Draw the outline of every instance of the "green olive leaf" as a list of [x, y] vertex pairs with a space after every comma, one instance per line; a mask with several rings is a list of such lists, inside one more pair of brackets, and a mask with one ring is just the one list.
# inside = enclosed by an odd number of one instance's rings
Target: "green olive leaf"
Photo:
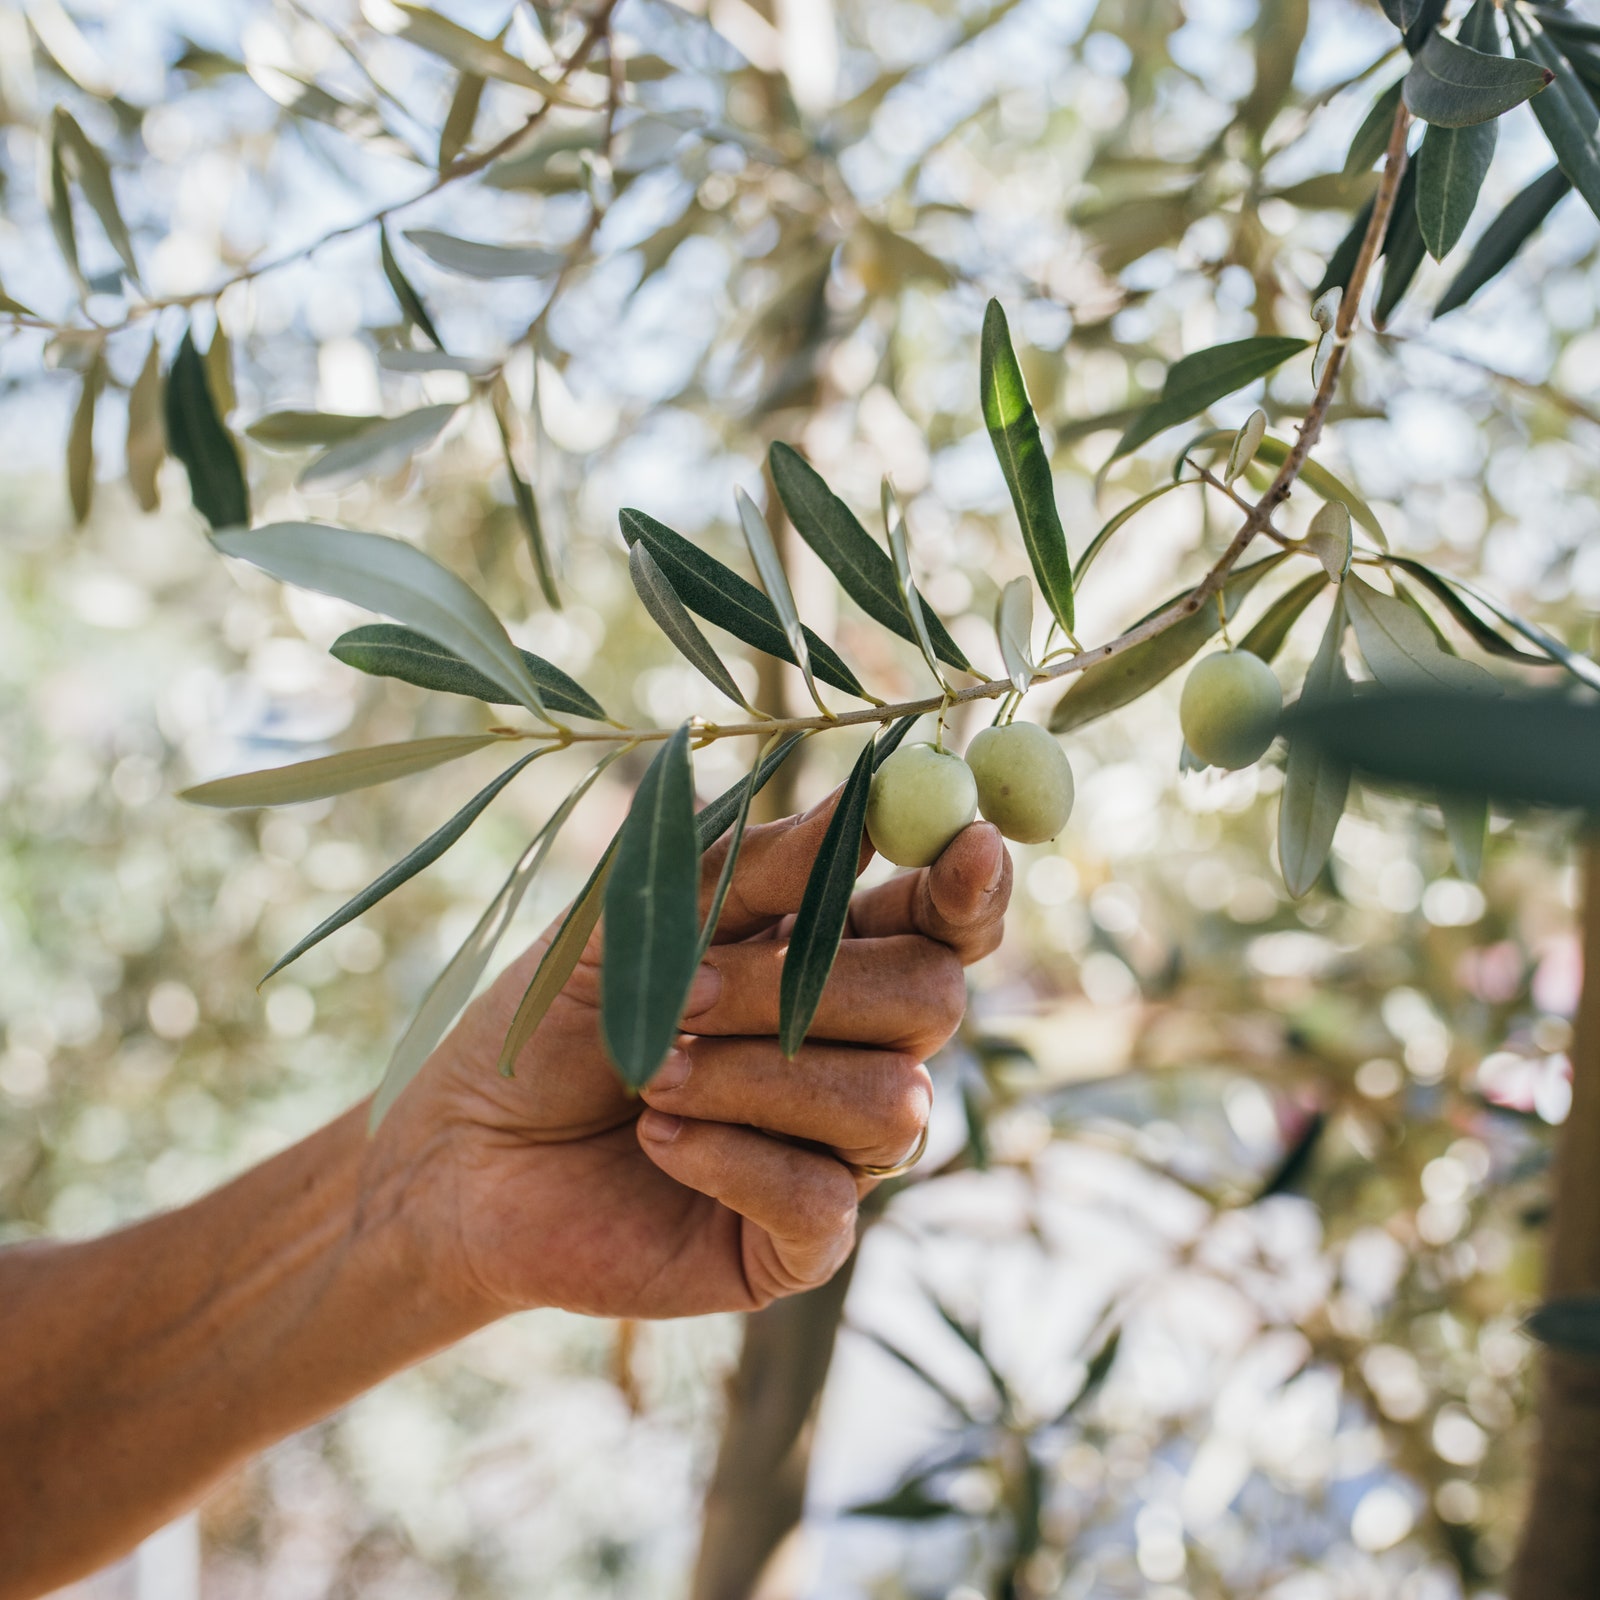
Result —
[[1586, 1294], [1554, 1298], [1537, 1307], [1525, 1320], [1524, 1328], [1530, 1336], [1548, 1347], [1574, 1355], [1589, 1357], [1600, 1356], [1600, 1294]]
[[1438, 127], [1459, 128], [1489, 121], [1538, 94], [1551, 83], [1556, 74], [1548, 67], [1527, 59], [1511, 59], [1472, 48], [1434, 32], [1415, 58], [1404, 82], [1404, 100], [1413, 115]]
[[492, 800], [530, 763], [551, 751], [547, 748], [530, 752], [509, 766], [479, 792], [446, 823], [318, 925], [275, 962], [259, 982], [258, 987], [338, 929], [365, 912], [440, 857], [457, 842]]
[[1240, 642], [1238, 647], [1253, 654], [1270, 664], [1280, 651], [1292, 627], [1328, 583], [1328, 574], [1322, 570], [1314, 573], [1277, 597]]
[[991, 300], [986, 310], [980, 348], [980, 382], [983, 418], [1009, 491], [1036, 580], [1048, 606], [1069, 636], [1074, 624], [1074, 580], [1065, 537], [1056, 503], [1050, 463], [1010, 336], [1004, 312], [997, 300]]
[[125, 455], [128, 483], [136, 502], [142, 511], [149, 513], [159, 509], [158, 472], [166, 454], [166, 440], [162, 413], [160, 355], [159, 341], [152, 337], [147, 355], [128, 397]]
[[326, 450], [301, 472], [298, 487], [337, 493], [368, 476], [384, 476], [404, 466], [413, 456], [433, 444], [459, 409], [457, 402], [431, 405], [372, 424]]
[[84, 372], [68, 435], [66, 454], [67, 481], [74, 522], [80, 526], [87, 520], [92, 504], [95, 480], [94, 429], [97, 401], [105, 380], [106, 368], [103, 347], [96, 349], [94, 357]]
[[1553, 667], [1562, 664], [1548, 655], [1524, 652], [1478, 615], [1451, 586], [1444, 576], [1412, 558], [1389, 556], [1387, 564], [1405, 571], [1426, 588], [1446, 607], [1452, 617], [1480, 648], [1491, 654], [1528, 666]]
[[600, 1000], [602, 1034], [609, 1057], [625, 1084], [634, 1091], [647, 1085], [671, 1049], [698, 964], [699, 926], [697, 906], [700, 852], [694, 818], [689, 726], [685, 724], [665, 741], [641, 781], [617, 840], [616, 853], [605, 888]]
[[[917, 642], [900, 603], [892, 561], [810, 464], [790, 446], [776, 441], [769, 450], [769, 467], [779, 495], [794, 527], [867, 615], [908, 642]], [[962, 670], [971, 671], [969, 663], [925, 598], [921, 603], [922, 617], [940, 659]]]
[[[1291, 726], [1280, 805], [1278, 842], [1280, 865], [1286, 887], [1295, 899], [1307, 894], [1320, 875], [1331, 851], [1333, 838], [1348, 797], [1351, 767], [1316, 740], [1302, 737], [1298, 728]], [[1342, 705], [1350, 696], [1350, 682], [1343, 662], [1343, 640], [1347, 624], [1344, 596], [1341, 590], [1317, 653], [1308, 672], [1298, 702], [1300, 709]]]
[[1076, 563], [1076, 581], [1081, 585], [1084, 575], [1113, 536], [1147, 506], [1167, 493], [1195, 479], [1175, 478], [1163, 482], [1122, 508], [1103, 524]]
[[1498, 695], [1499, 682], [1483, 668], [1443, 651], [1428, 624], [1405, 600], [1380, 592], [1353, 574], [1342, 585], [1346, 605], [1364, 659], [1379, 683], [1389, 690], [1423, 687], [1450, 688]]
[[629, 572], [635, 591], [651, 616], [677, 650], [714, 686], [741, 708], [754, 712], [733, 676], [691, 617], [643, 541], [634, 544], [629, 551]]
[[[507, 688], [470, 666], [434, 640], [408, 627], [378, 622], [347, 631], [328, 648], [336, 659], [370, 675], [391, 677], [430, 690], [467, 696], [489, 704], [515, 704], [515, 698]], [[605, 721], [606, 711], [584, 687], [552, 663], [521, 648], [518, 653], [537, 686], [546, 709]]]
[[513, 437], [512, 401], [503, 377], [497, 376], [490, 388], [491, 402], [502, 446], [503, 457], [512, 489], [519, 520], [524, 532], [541, 590], [547, 603], [558, 611], [562, 606], [549, 548], [532, 485], [518, 468]]
[[352, 438], [385, 421], [382, 416], [366, 414], [346, 414], [287, 409], [265, 414], [243, 428], [247, 436], [268, 448], [287, 450], [318, 446], [330, 446]]
[[903, 617], [909, 624], [929, 670], [942, 688], [945, 684], [923, 614], [924, 605], [915, 585], [910, 562], [909, 544], [903, 516], [890, 480], [885, 476], [881, 489], [882, 508], [890, 545], [894, 572]]
[[1267, 423], [1266, 413], [1257, 407], [1248, 417], [1235, 436], [1231, 446], [1224, 474], [1224, 482], [1230, 486], [1246, 471], [1253, 461], [1265, 436]]
[[216, 780], [180, 791], [177, 798], [190, 803], [218, 808], [269, 807], [320, 799], [398, 779], [462, 757], [499, 741], [504, 736], [486, 733], [418, 739], [359, 749]]
[[811, 662], [806, 633], [801, 624], [796, 603], [770, 531], [762, 514], [742, 488], [736, 488], [735, 498], [742, 531], [764, 589], [781, 623], [791, 656], [799, 667], [818, 710], [825, 716], [832, 715], [819, 695]]
[[[629, 546], [643, 540], [683, 603], [698, 616], [722, 628], [749, 645], [779, 659], [798, 663], [776, 609], [767, 595], [719, 561], [657, 521], [634, 509], [623, 509], [620, 514], [620, 527]], [[837, 652], [811, 630], [804, 629], [804, 640], [815, 674], [826, 683], [863, 699], [872, 699]]]
[[469, 71], [460, 74], [441, 132], [437, 156], [437, 168], [442, 172], [453, 164], [470, 143], [486, 81], [482, 74]]
[[187, 470], [193, 506], [214, 530], [245, 528], [249, 521], [249, 497], [237, 446], [222, 421], [213, 398], [205, 365], [193, 342], [192, 330], [186, 330], [167, 379], [164, 411], [168, 448]]
[[1550, 73], [1554, 80], [1547, 92], [1535, 95], [1531, 107], [1563, 172], [1593, 211], [1600, 216], [1600, 148], [1595, 137], [1600, 115], [1587, 89], [1567, 59], [1543, 33], [1529, 29], [1518, 11], [1508, 13], [1512, 46], [1518, 57]]
[[438, 266], [454, 273], [480, 280], [490, 280], [550, 277], [559, 272], [564, 260], [562, 253], [535, 246], [509, 246], [466, 240], [432, 229], [406, 230], [404, 238]]
[[1522, 247], [1574, 185], [1558, 164], [1542, 174], [1510, 201], [1479, 238], [1463, 266], [1436, 306], [1434, 316], [1439, 317], [1466, 304], [1478, 291], [1508, 266]]
[[95, 146], [69, 111], [57, 105], [52, 115], [52, 138], [68, 174], [75, 178], [84, 198], [99, 220], [108, 241], [122, 261], [135, 286], [141, 281], [131, 239], [118, 205], [110, 166], [104, 154]]
[[394, 255], [386, 224], [380, 219], [379, 227], [380, 259], [381, 268], [406, 320], [413, 326], [437, 349], [442, 350], [443, 345], [425, 303], [404, 272]]
[[780, 981], [779, 1040], [784, 1056], [794, 1059], [814, 1018], [843, 936], [861, 863], [863, 833], [874, 765], [874, 744], [870, 740], [861, 751], [843, 787], [808, 878], [790, 937]]
[[508, 691], [512, 699], [543, 719], [549, 721], [537, 684], [495, 613], [462, 580], [413, 545], [382, 535], [308, 523], [280, 523], [213, 536], [221, 552], [249, 561], [276, 578], [384, 614], [441, 644]]
[[1006, 584], [998, 600], [995, 625], [1000, 650], [1007, 674], [1017, 694], [1026, 694], [1038, 670], [1031, 653], [1034, 599], [1033, 583], [1025, 577], [1019, 577]]
[[1329, 500], [1323, 504], [1314, 515], [1303, 542], [1306, 549], [1317, 557], [1329, 577], [1336, 582], [1342, 581], [1349, 572], [1353, 556], [1352, 525], [1350, 513], [1342, 502]]

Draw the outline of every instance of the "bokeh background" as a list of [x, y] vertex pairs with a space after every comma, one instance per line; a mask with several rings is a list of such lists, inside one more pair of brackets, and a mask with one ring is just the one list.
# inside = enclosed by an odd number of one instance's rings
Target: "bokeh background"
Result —
[[[173, 798], [187, 782], [387, 738], [479, 728], [482, 708], [352, 672], [325, 652], [361, 615], [218, 558], [170, 461], [147, 513], [126, 484], [128, 394], [156, 336], [170, 354], [187, 312], [124, 299], [112, 247], [81, 212], [82, 308], [38, 194], [41, 129], [61, 102], [108, 153], [150, 297], [198, 296], [263, 261], [283, 262], [192, 306], [201, 344], [219, 318], [229, 347], [234, 427], [281, 407], [367, 413], [462, 401], [442, 439], [386, 476], [331, 494], [294, 486], [306, 455], [245, 445], [258, 518], [312, 517], [412, 537], [487, 593], [519, 639], [576, 675], [618, 716], [661, 723], [722, 708], [645, 619], [629, 589], [616, 509], [637, 504], [742, 568], [731, 490], [757, 493], [766, 443], [796, 441], [864, 518], [887, 471], [905, 496], [928, 595], [974, 660], [994, 670], [993, 601], [1026, 563], [977, 409], [977, 334], [988, 295], [1003, 299], [1048, 433], [1073, 548], [1170, 466], [1154, 448], [1095, 485], [1124, 409], [1181, 353], [1256, 331], [1310, 332], [1307, 292], [1370, 179], [1339, 174], [1348, 139], [1396, 57], [1379, 11], [1344, 0], [1012, 0], [733, 0], [617, 8], [610, 142], [590, 112], [556, 112], [527, 147], [395, 216], [395, 247], [452, 352], [500, 362], [566, 605], [542, 603], [489, 409], [466, 375], [393, 371], [377, 358], [407, 341], [370, 226], [314, 242], [428, 186], [460, 65], [403, 37], [393, 6], [326, 0], [35, 0], [0, 7], [0, 281], [29, 314], [0, 317], [0, 1240], [84, 1236], [193, 1198], [369, 1092], [407, 1015], [577, 768], [536, 767], [436, 866], [256, 993], [269, 960], [462, 803], [489, 775], [470, 761], [387, 788], [273, 813], [196, 811]], [[1005, 948], [975, 969], [969, 1024], [934, 1067], [941, 1094], [930, 1157], [866, 1235], [814, 1436], [804, 1519], [763, 1592], [844, 1600], [1058, 1596], [1081, 1600], [1449, 1600], [1501, 1594], [1526, 1486], [1529, 1358], [1518, 1323], [1536, 1296], [1551, 1128], [1565, 1117], [1578, 968], [1571, 830], [1558, 819], [1496, 818], [1480, 883], [1457, 878], [1436, 812], [1366, 791], [1342, 822], [1324, 882], [1291, 904], [1272, 858], [1279, 765], [1179, 777], [1175, 683], [1068, 741], [1080, 798], [1061, 841], [1018, 851], [1018, 894]], [[537, 1312], [494, 1326], [266, 1454], [139, 1557], [73, 1592], [139, 1598], [686, 1596], [742, 1331], [735, 1319], [629, 1327]], [[1411, 308], [1362, 344], [1323, 456], [1374, 504], [1395, 547], [1478, 579], [1584, 648], [1596, 604], [1594, 222], [1572, 201], [1507, 277], [1449, 319]], [[1079, 598], [1083, 638], [1104, 639], [1199, 572], [1232, 530], [1171, 495], [1112, 544]], [[921, 691], [917, 656], [866, 623], [795, 540], [788, 546], [803, 613], [889, 696]], [[578, 812], [512, 934], [528, 938], [566, 903], [627, 806], [626, 764]], [[585, 25], [573, 8], [439, 1], [435, 8], [537, 66], [565, 59]], [[440, 270], [403, 240], [412, 226], [560, 252], [558, 275], [488, 283]], [[92, 508], [75, 521], [63, 455], [93, 351], [108, 364], [94, 419]], [[1282, 432], [1310, 396], [1304, 364], [1216, 408], [1225, 426], [1261, 402]], [[842, 776], [855, 747], [820, 738], [777, 801], [805, 804]], [[489, 82], [468, 148], [492, 145], [539, 103], [523, 88]], [[1496, 201], [1544, 165], [1525, 108], [1505, 118]], [[731, 740], [696, 760], [704, 796], [744, 770]], [[749, 691], [799, 704], [795, 683], [740, 659]], [[1308, 619], [1280, 666], [1295, 683], [1319, 631]]]

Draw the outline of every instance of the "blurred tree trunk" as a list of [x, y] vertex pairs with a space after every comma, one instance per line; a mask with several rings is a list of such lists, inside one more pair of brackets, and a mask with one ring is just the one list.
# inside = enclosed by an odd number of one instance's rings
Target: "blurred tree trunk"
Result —
[[701, 1543], [691, 1592], [692, 1600], [751, 1600], [770, 1558], [799, 1523], [804, 1501], [815, 1419], [855, 1261], [855, 1257], [825, 1286], [777, 1303], [747, 1318], [740, 1361], [729, 1387], [728, 1416], [704, 1511]]
[[[1600, 1363], [1547, 1349], [1542, 1364], [1541, 1429], [1534, 1486], [1513, 1585], [1514, 1600], [1593, 1600], [1600, 1595]], [[1545, 1298], [1600, 1292], [1600, 839], [1591, 835], [1584, 848], [1583, 983], [1573, 1047], [1573, 1102], [1557, 1150]]]

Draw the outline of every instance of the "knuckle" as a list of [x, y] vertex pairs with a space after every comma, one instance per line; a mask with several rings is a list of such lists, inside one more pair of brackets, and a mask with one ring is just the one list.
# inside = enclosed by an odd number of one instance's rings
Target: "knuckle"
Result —
[[932, 1019], [944, 1027], [946, 1036], [956, 1028], [966, 1010], [967, 996], [962, 964], [955, 952], [941, 946], [929, 979]]
[[933, 1091], [931, 1078], [924, 1064], [912, 1055], [889, 1055], [885, 1062], [881, 1080], [880, 1099], [877, 1121], [884, 1144], [907, 1148], [920, 1137], [931, 1111]]

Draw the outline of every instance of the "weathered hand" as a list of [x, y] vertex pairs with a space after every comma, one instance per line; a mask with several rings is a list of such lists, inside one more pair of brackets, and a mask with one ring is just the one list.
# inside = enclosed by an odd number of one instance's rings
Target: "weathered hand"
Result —
[[[928, 1117], [932, 1089], [922, 1061], [951, 1035], [966, 1005], [962, 967], [998, 945], [1012, 874], [998, 831], [980, 822], [962, 832], [936, 864], [860, 894], [807, 1044], [788, 1062], [776, 1045], [779, 981], [787, 932], [837, 797], [810, 813], [749, 831], [714, 944], [690, 994], [678, 1050], [640, 1099], [627, 1096], [604, 1054], [599, 1025], [599, 935], [506, 1080], [494, 1070], [501, 1040], [546, 942], [535, 944], [470, 1009], [381, 1125], [368, 1167], [387, 1193], [400, 1193], [440, 1287], [488, 1317], [539, 1304], [614, 1316], [672, 1316], [755, 1307], [825, 1280], [849, 1255], [859, 1197], [872, 1185], [854, 1166], [893, 1164], [913, 1148]], [[728, 844], [708, 850], [702, 874], [708, 895]]]

